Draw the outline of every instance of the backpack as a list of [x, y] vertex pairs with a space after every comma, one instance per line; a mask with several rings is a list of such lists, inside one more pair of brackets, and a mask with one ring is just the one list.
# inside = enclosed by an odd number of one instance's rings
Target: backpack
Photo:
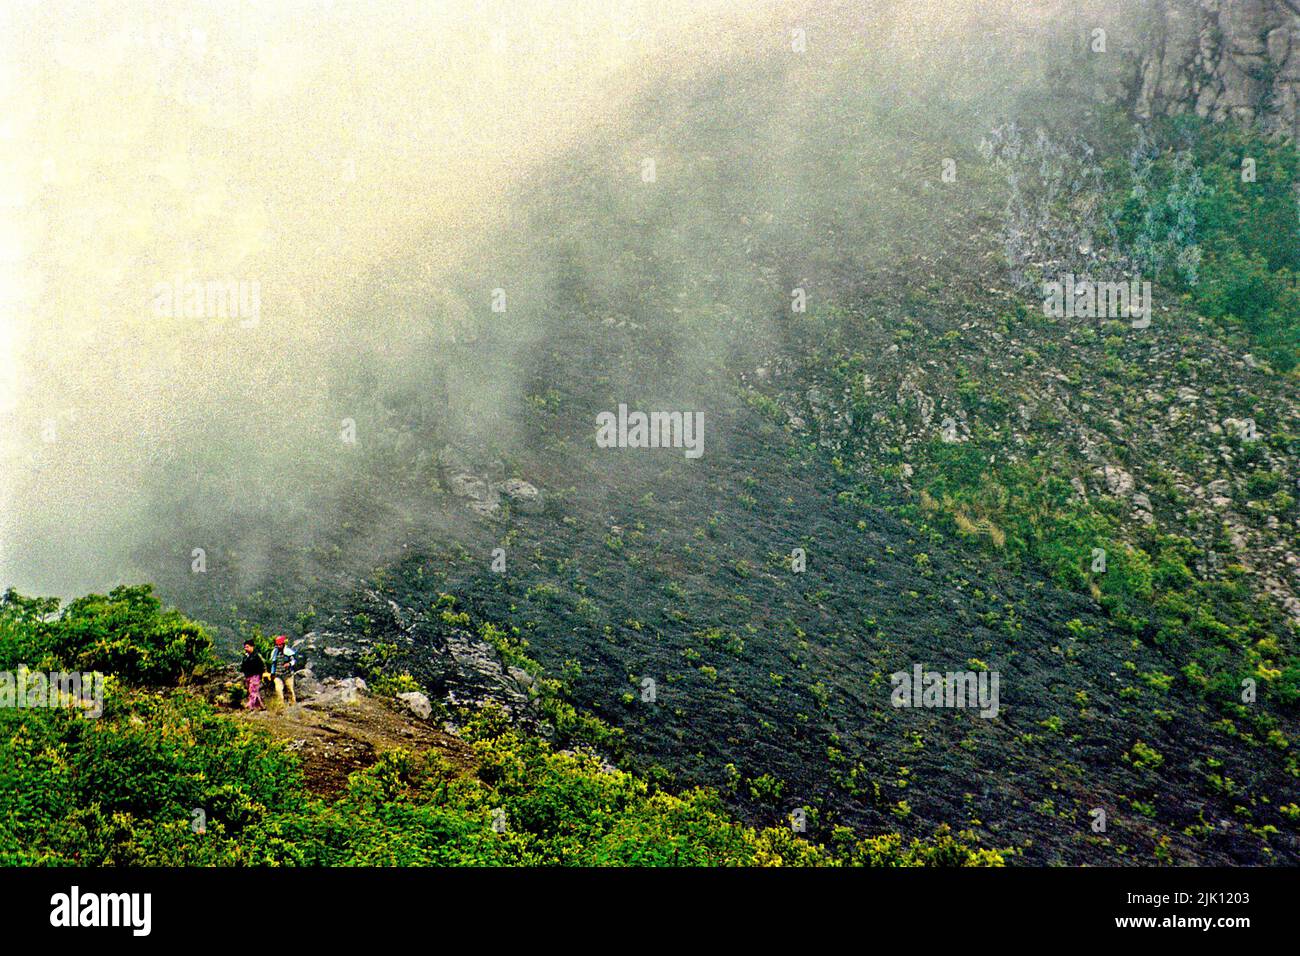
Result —
[[291, 676], [302, 669], [302, 657], [292, 648], [287, 645], [283, 650], [277, 647], [272, 650], [270, 661], [273, 675], [282, 677]]

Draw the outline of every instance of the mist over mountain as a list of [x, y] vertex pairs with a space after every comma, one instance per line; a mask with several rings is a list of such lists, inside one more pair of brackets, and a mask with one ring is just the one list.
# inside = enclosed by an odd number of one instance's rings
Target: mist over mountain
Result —
[[[696, 377], [734, 343], [733, 317], [770, 308], [791, 276], [827, 283], [835, 263], [875, 254], [906, 231], [904, 204], [874, 211], [866, 194], [888, 188], [910, 157], [882, 146], [909, 126], [970, 145], [1061, 48], [1048, 12], [1015, 5], [690, 5], [690, 14], [653, 4], [521, 8], [471, 4], [360, 13], [326, 5], [303, 20], [269, 10], [230, 19], [182, 5], [158, 18], [125, 3], [67, 23], [53, 6], [10, 15], [23, 36], [10, 149], [24, 177], [14, 226], [24, 255], [13, 268], [12, 363], [6, 384], [5, 578], [28, 588], [69, 594], [189, 562], [192, 547], [226, 548], [256, 562], [257, 539], [329, 526], [339, 486], [402, 511], [424, 506], [390, 494], [364, 461], [380, 439], [385, 388], [453, 428], [488, 431], [502, 448], [518, 441], [516, 407], [530, 348], [573, 317], [570, 267], [639, 323], [668, 308], [722, 306], [712, 322], [696, 324], [669, 379]], [[754, 97], [724, 116], [698, 101], [733, 71], [754, 85]], [[832, 155], [808, 136], [828, 112], [847, 125], [829, 129], [861, 155]], [[820, 229], [855, 228], [832, 245]], [[355, 421], [356, 446], [338, 438]], [[642, 183], [645, 161], [663, 175]]]
[[881, 833], [923, 842], [946, 831], [1026, 865], [1297, 863], [1296, 740], [1300, 701], [1300, 323], [1293, 66], [1299, 16], [1289, 4], [966, 2], [465, 3], [360, 8], [327, 3], [226, 15], [197, 4], [147, 14], [128, 2], [69, 20], [49, 5], [10, 13], [20, 74], [5, 144], [20, 175], [11, 244], [0, 579], [24, 593], [73, 595], [147, 581], [233, 655], [246, 638], [290, 632], [318, 677], [425, 695], [453, 733], [466, 706], [502, 707], [519, 731], [592, 752], [667, 790], [708, 787], [748, 826], [786, 828], [829, 848]]

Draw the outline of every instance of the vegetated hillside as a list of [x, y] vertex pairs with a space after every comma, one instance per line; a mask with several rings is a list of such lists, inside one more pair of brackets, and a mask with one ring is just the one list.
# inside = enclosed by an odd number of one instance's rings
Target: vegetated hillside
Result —
[[[359, 680], [317, 682], [304, 670], [299, 681], [310, 702], [251, 713], [240, 709], [242, 688], [231, 667], [213, 668], [208, 631], [160, 604], [146, 585], [83, 597], [62, 608], [57, 600], [24, 598], [10, 590], [0, 600], [0, 666], [4, 666], [6, 705], [0, 711], [0, 863], [11, 866], [576, 865], [1000, 865], [1002, 857], [943, 830], [924, 842], [889, 834], [862, 840], [841, 828], [830, 846], [810, 844], [785, 827], [756, 830], [735, 822], [715, 794], [701, 789], [675, 793], [604, 764], [591, 750], [561, 751], [535, 734], [521, 733], [498, 707], [457, 710], [461, 725], [454, 736], [427, 723], [427, 701], [410, 700], [413, 715], [370, 693]], [[108, 680], [61, 694], [25, 664], [55, 673], [76, 669], [106, 673]]]
[[[358, 491], [314, 554], [282, 553], [256, 596], [221, 591], [219, 582], [162, 581], [188, 611], [219, 623], [301, 628], [325, 668], [415, 682], [458, 699], [494, 699], [564, 739], [588, 739], [650, 774], [717, 786], [745, 819], [770, 825], [805, 807], [814, 840], [840, 826], [921, 836], [948, 822], [1029, 863], [1296, 863], [1298, 518], [1294, 234], [1236, 228], [1242, 222], [1294, 230], [1295, 159], [1286, 147], [1195, 122], [1136, 136], [1117, 114], [1040, 102], [1019, 134], [976, 98], [924, 99], [881, 83], [869, 61], [844, 58], [833, 70], [770, 62], [665, 86], [640, 114], [518, 196], [521, 240], [506, 240], [465, 288], [489, 288], [516, 274], [528, 290], [526, 316], [484, 320], [477, 341], [444, 362], [449, 409], [422, 393], [374, 391], [373, 478], [450, 517], [441, 522]], [[1152, 280], [1157, 304], [1152, 324], [1044, 317], [1039, 281], [1065, 271]], [[999, 673], [1000, 714], [892, 708], [889, 674], [914, 666]], [[595, 447], [595, 415], [618, 408], [704, 411], [705, 454]], [[522, 368], [518, 399], [472, 429], [450, 425], [475, 405], [471, 369]], [[348, 581], [347, 542], [381, 525], [405, 555]], [[654, 184], [638, 178], [638, 156], [661, 155]], [[1255, 184], [1239, 177], [1244, 155], [1259, 159]], [[808, 311], [791, 311], [793, 289], [807, 292]], [[795, 573], [792, 549], [806, 550], [807, 571]], [[545, 709], [527, 688], [546, 686]], [[594, 713], [622, 734], [583, 720]]]

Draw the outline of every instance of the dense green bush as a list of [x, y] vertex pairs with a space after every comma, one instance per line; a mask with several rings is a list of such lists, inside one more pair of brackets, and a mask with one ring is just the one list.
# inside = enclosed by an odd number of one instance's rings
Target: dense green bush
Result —
[[[555, 752], [548, 743], [485, 720], [468, 730], [479, 765], [469, 774], [438, 755], [388, 751], [374, 766], [353, 774], [346, 792], [333, 802], [306, 795], [295, 755], [283, 751], [267, 734], [181, 691], [163, 695], [118, 690], [101, 720], [87, 720], [66, 711], [8, 709], [0, 714], [0, 865], [556, 865], [677, 866], [734, 865], [1001, 865], [1002, 857], [941, 832], [934, 841], [906, 841], [896, 833], [857, 842], [843, 830], [833, 851], [798, 838], [787, 828], [758, 830], [736, 822], [713, 791], [698, 789], [669, 794], [627, 773], [602, 767], [594, 755]], [[202, 811], [203, 832], [197, 832], [195, 811]]]
[[[1199, 312], [1244, 331], [1250, 342], [1278, 368], [1290, 371], [1300, 360], [1300, 235], [1300, 213], [1295, 190], [1300, 177], [1300, 159], [1293, 144], [1232, 124], [1215, 124], [1193, 117], [1181, 117], [1143, 134], [1128, 161], [1111, 163], [1112, 215], [1118, 239], [1147, 277], [1191, 295]], [[1248, 159], [1253, 165], [1253, 176], [1244, 174]]]
[[[344, 794], [331, 801], [307, 793], [297, 757], [252, 724], [185, 691], [133, 688], [110, 676], [102, 716], [91, 720], [69, 709], [0, 708], [0, 865], [840, 865], [1000, 865], [1000, 853], [977, 849], [943, 831], [934, 841], [906, 841], [892, 834], [859, 843], [840, 830], [834, 851], [797, 838], [788, 828], [758, 830], [737, 822], [713, 791], [697, 789], [673, 795], [630, 773], [609, 769], [590, 751], [558, 752], [547, 741], [515, 731], [500, 710], [479, 711], [463, 731], [474, 752], [473, 770], [454, 765], [437, 753], [386, 752], [371, 768], [354, 773]], [[94, 663], [146, 683], [187, 671], [207, 657], [208, 643], [201, 627], [159, 605], [145, 586], [79, 599], [57, 615], [58, 602], [7, 594], [0, 606], [0, 662]]]
[[[168, 865], [240, 860], [239, 846], [250, 839], [271, 813], [293, 812], [304, 805], [296, 760], [258, 733], [181, 691], [165, 696], [125, 690], [111, 679], [103, 717], [89, 720], [67, 709], [0, 709], [0, 864]], [[207, 831], [202, 837], [193, 832], [196, 809], [202, 812]]]
[[0, 600], [0, 665], [9, 670], [23, 664], [38, 670], [65, 669], [110, 673], [129, 684], [151, 686], [170, 685], [211, 660], [212, 638], [205, 628], [172, 609], [164, 610], [149, 585], [115, 587], [107, 596], [92, 594], [74, 600], [60, 612], [57, 598], [26, 598], [9, 589]]

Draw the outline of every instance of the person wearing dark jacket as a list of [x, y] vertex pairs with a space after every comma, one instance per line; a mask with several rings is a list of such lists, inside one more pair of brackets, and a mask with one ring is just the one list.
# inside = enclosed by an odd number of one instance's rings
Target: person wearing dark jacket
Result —
[[241, 671], [246, 680], [248, 692], [248, 700], [246, 707], [250, 710], [260, 710], [265, 708], [260, 695], [260, 688], [262, 676], [266, 669], [263, 659], [256, 649], [252, 642], [246, 642], [244, 646], [245, 655], [241, 665]]

